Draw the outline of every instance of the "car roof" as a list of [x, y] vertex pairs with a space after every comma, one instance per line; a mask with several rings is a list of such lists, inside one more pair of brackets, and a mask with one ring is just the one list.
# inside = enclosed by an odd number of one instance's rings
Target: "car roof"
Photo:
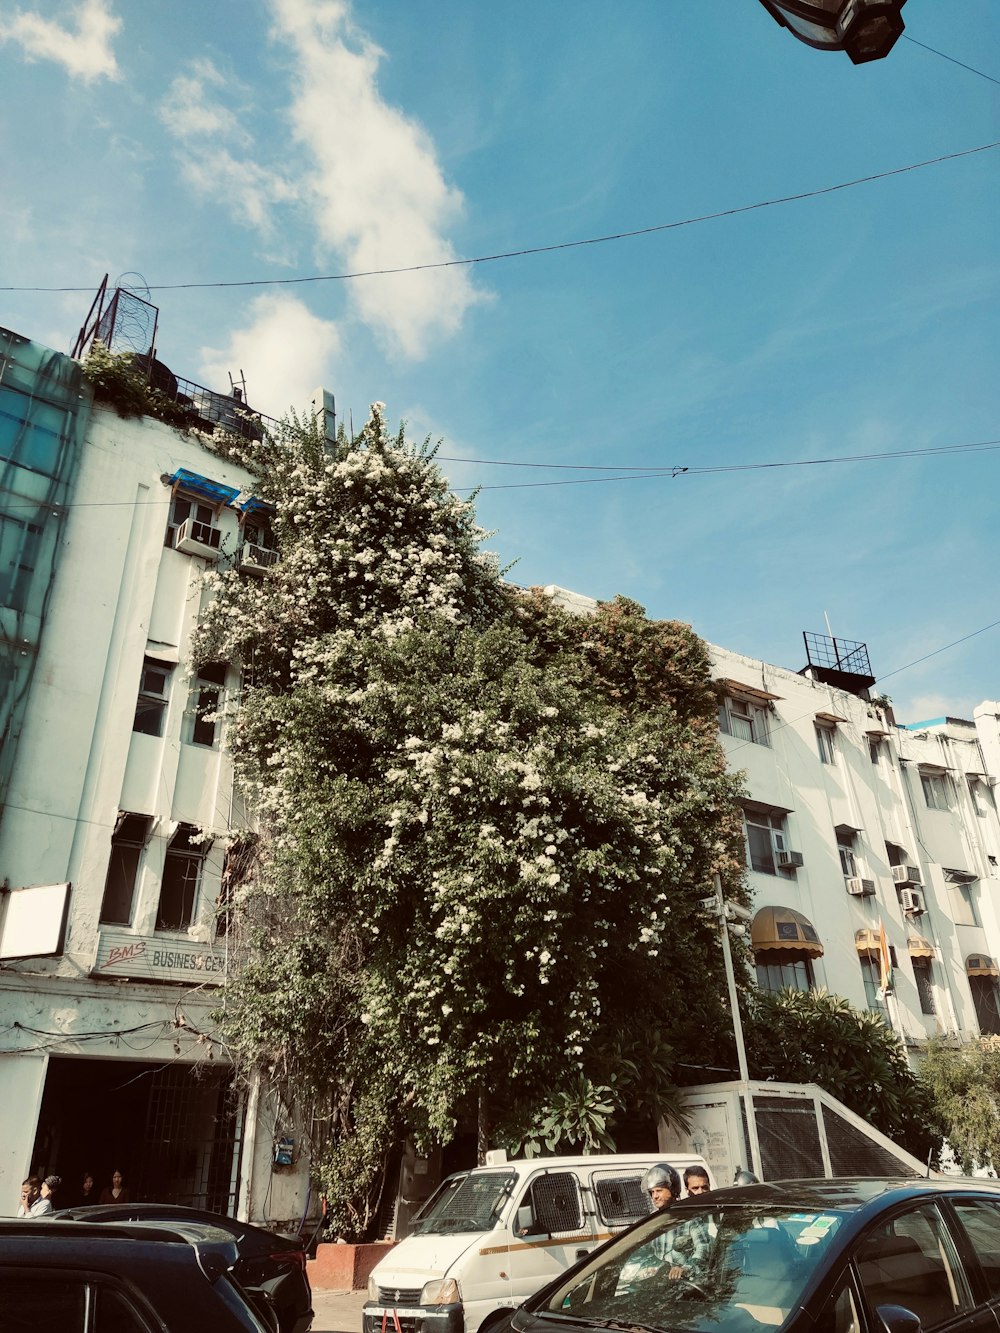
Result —
[[53, 1216], [58, 1218], [97, 1222], [108, 1225], [120, 1219], [146, 1222], [162, 1221], [170, 1227], [179, 1222], [187, 1222], [214, 1227], [221, 1230], [231, 1237], [256, 1239], [263, 1246], [279, 1249], [286, 1246], [292, 1249], [302, 1249], [302, 1241], [279, 1235], [248, 1223], [220, 1214], [183, 1205], [164, 1203], [115, 1203], [100, 1205], [84, 1205], [56, 1210]]
[[806, 1208], [852, 1212], [860, 1210], [878, 1200], [884, 1203], [889, 1195], [901, 1199], [937, 1195], [949, 1192], [977, 1191], [1000, 1196], [999, 1182], [965, 1177], [838, 1177], [830, 1178], [780, 1180], [744, 1186], [732, 1186], [682, 1200], [671, 1206], [671, 1211], [697, 1207], [742, 1206]]

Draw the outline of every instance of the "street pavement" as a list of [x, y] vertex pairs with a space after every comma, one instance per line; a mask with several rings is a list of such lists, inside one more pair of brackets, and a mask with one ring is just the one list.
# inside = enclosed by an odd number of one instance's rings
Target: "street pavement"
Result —
[[362, 1333], [362, 1307], [366, 1298], [366, 1291], [340, 1292], [314, 1290], [312, 1296], [315, 1317], [312, 1327], [312, 1333]]

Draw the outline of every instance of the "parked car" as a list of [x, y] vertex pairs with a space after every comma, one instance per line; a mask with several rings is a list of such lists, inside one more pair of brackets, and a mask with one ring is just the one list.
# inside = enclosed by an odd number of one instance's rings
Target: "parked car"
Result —
[[217, 1230], [192, 1241], [153, 1226], [105, 1225], [60, 1221], [48, 1218], [0, 1220], [0, 1329], [7, 1333], [23, 1330], [33, 1333], [189, 1333], [193, 1330], [210, 1330], [214, 1333], [271, 1333], [230, 1271], [237, 1258], [236, 1247], [229, 1235]]
[[90, 1223], [118, 1223], [124, 1221], [201, 1226], [223, 1230], [235, 1243], [233, 1273], [239, 1284], [253, 1294], [259, 1292], [267, 1296], [276, 1314], [279, 1333], [308, 1333], [314, 1316], [310, 1286], [306, 1271], [306, 1242], [291, 1240], [228, 1217], [184, 1206], [154, 1203], [91, 1205], [61, 1210], [53, 1214], [57, 1218], [84, 1220]]
[[563, 1333], [597, 1328], [704, 1333], [877, 1333], [911, 1333], [940, 1328], [952, 1333], [997, 1333], [1000, 1310], [1000, 1189], [985, 1182], [943, 1178], [935, 1180], [842, 1179], [780, 1182], [720, 1190], [654, 1215], [613, 1239], [523, 1303], [510, 1320], [514, 1333], [551, 1333], [556, 1324]]

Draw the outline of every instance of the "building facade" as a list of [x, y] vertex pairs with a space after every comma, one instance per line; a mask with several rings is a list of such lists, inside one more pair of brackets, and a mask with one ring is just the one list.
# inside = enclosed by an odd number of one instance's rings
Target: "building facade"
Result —
[[720, 738], [731, 767], [744, 772], [748, 794], [744, 810], [748, 873], [756, 913], [750, 931], [758, 984], [764, 989], [825, 987], [862, 1008], [881, 1012], [911, 1049], [938, 1034], [965, 1040], [1000, 1032], [1000, 894], [1000, 826], [993, 791], [1000, 761], [999, 704], [983, 703], [972, 720], [947, 717], [907, 726], [897, 725], [889, 705], [872, 700], [867, 670], [794, 672], [713, 647], [712, 658], [720, 699]]
[[247, 820], [236, 795], [225, 745], [226, 711], [239, 694], [239, 671], [217, 662], [189, 675], [188, 646], [201, 604], [200, 572], [221, 558], [238, 560], [247, 577], [260, 577], [271, 559], [266, 508], [252, 499], [246, 472], [210, 451], [210, 435], [182, 431], [147, 417], [126, 419], [93, 401], [76, 361], [0, 329], [0, 597], [3, 618], [0, 771], [0, 1212], [15, 1212], [19, 1183], [30, 1172], [56, 1172], [64, 1179], [62, 1202], [71, 1204], [85, 1170], [102, 1186], [119, 1169], [133, 1196], [218, 1209], [280, 1226], [298, 1223], [308, 1179], [288, 1123], [258, 1090], [237, 1084], [213, 1016], [226, 966], [226, 859]]

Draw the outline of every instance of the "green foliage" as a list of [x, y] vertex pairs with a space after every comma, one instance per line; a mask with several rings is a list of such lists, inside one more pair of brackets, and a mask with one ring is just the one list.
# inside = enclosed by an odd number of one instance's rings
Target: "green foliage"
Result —
[[91, 384], [97, 401], [109, 403], [124, 418], [148, 415], [175, 426], [185, 427], [198, 424], [198, 417], [189, 408], [149, 385], [147, 373], [138, 365], [134, 353], [114, 354], [100, 341], [94, 341], [82, 365], [84, 373]]
[[910, 1068], [902, 1043], [879, 1015], [856, 1010], [845, 998], [820, 990], [805, 992], [787, 989], [775, 994], [754, 993], [747, 1030], [748, 1055], [752, 1077], [792, 1082], [814, 1082], [844, 1103], [847, 1107], [922, 1160], [940, 1148], [941, 1139], [925, 1085]]
[[1000, 1037], [987, 1037], [958, 1048], [940, 1039], [931, 1042], [920, 1066], [920, 1076], [932, 1099], [936, 1118], [963, 1171], [970, 1173], [978, 1167], [1000, 1171]]
[[585, 618], [504, 586], [495, 562], [482, 554], [472, 505], [450, 494], [429, 450], [388, 434], [378, 404], [358, 439], [329, 442], [298, 420], [242, 452], [259, 477], [258, 493], [275, 503], [279, 562], [263, 581], [215, 570], [205, 580], [214, 595], [197, 633], [197, 661], [240, 660], [252, 668], [231, 736], [238, 777], [261, 823], [260, 857], [236, 904], [233, 935], [239, 966], [226, 994], [225, 1021], [230, 1047], [312, 1108], [324, 1128], [315, 1164], [343, 1235], [362, 1235], [377, 1203], [387, 1152], [403, 1136], [445, 1143], [487, 1092], [496, 1141], [595, 1146], [610, 1143], [615, 1119], [639, 1106], [651, 1114], [675, 1106], [678, 1061], [708, 1062], [730, 1033], [716, 930], [698, 906], [719, 870], [729, 896], [744, 899], [738, 784], [724, 771], [705, 648], [686, 625], [650, 623], [636, 604], [619, 598]]

